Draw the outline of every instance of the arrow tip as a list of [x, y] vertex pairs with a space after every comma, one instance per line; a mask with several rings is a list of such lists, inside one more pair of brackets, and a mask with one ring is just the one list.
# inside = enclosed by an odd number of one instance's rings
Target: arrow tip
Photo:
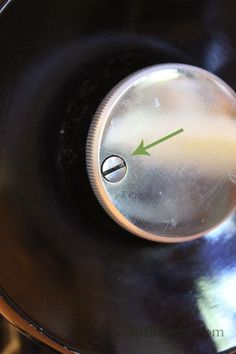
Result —
[[150, 155], [145, 148], [143, 139], [141, 142], [133, 153], [132, 155], [136, 156], [141, 155], [143, 155], [150, 156]]

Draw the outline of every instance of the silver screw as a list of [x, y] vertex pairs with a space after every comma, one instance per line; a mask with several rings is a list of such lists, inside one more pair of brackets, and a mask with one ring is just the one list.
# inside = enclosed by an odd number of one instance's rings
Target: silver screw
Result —
[[103, 177], [108, 181], [114, 183], [121, 181], [125, 176], [127, 172], [127, 167], [125, 162], [121, 157], [117, 156], [109, 156], [109, 157], [105, 159], [102, 165], [101, 170]]

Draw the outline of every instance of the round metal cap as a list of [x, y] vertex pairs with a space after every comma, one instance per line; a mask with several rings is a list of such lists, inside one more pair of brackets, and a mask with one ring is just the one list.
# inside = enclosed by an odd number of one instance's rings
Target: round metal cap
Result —
[[179, 242], [199, 237], [219, 225], [234, 212], [236, 205], [236, 96], [232, 89], [216, 76], [200, 68], [179, 64], [166, 64], [147, 68], [131, 75], [111, 91], [101, 104], [90, 127], [87, 144], [87, 168], [92, 187], [100, 203], [110, 216], [125, 229], [138, 236], [156, 241], [171, 242]]

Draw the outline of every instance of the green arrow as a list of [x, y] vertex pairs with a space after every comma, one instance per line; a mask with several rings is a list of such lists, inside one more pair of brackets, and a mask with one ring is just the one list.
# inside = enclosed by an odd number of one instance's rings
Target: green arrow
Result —
[[149, 152], [147, 150], [169, 139], [185, 131], [183, 130], [185, 129], [180, 129], [176, 131], [154, 142], [146, 146], [144, 146], [144, 140], [141, 141], [141, 142], [133, 153], [132, 155], [146, 155], [150, 156]]

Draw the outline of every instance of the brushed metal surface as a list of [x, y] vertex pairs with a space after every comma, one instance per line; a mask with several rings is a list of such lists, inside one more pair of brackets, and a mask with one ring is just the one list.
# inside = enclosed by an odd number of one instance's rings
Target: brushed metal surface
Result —
[[[166, 64], [147, 68], [130, 76], [112, 90], [101, 104], [91, 125], [87, 145], [87, 166], [92, 186], [100, 203], [113, 219], [133, 234], [156, 241], [176, 242], [198, 237], [221, 224], [236, 208], [236, 185], [235, 181], [236, 171], [236, 95], [228, 85], [214, 75], [197, 67], [180, 64]], [[114, 184], [103, 178], [101, 167], [103, 163], [111, 155], [119, 156], [127, 163], [126, 177]], [[134, 155], [133, 153], [141, 141], [146, 145], [181, 129], [182, 133], [147, 150], [149, 155]]]

